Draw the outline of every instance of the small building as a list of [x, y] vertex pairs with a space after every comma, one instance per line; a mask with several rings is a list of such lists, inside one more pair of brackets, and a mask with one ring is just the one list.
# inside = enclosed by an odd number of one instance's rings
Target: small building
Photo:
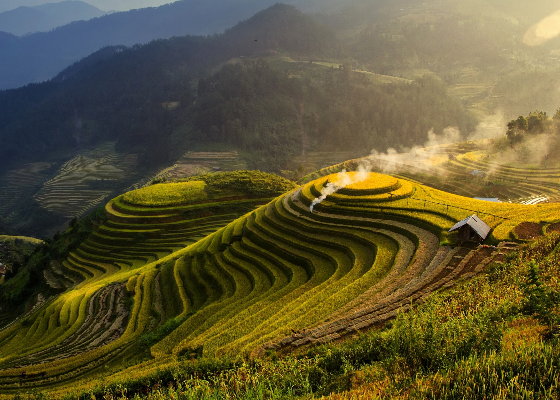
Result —
[[454, 225], [449, 231], [449, 233], [456, 231], [458, 231], [458, 241], [468, 241], [481, 242], [486, 239], [491, 229], [488, 225], [481, 220], [474, 214], [472, 216], [468, 217]]
[[485, 172], [477, 170], [474, 170], [469, 174], [472, 178], [483, 179], [485, 178], [487, 174]]

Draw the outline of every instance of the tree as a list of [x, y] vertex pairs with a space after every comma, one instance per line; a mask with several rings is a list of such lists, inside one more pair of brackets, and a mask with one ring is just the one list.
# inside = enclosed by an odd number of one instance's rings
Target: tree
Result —
[[530, 113], [527, 119], [528, 127], [528, 132], [536, 134], [542, 133], [547, 131], [550, 126], [550, 119], [546, 112], [539, 111], [535, 111]]
[[506, 133], [508, 139], [511, 143], [517, 138], [518, 138], [520, 134], [528, 131], [528, 120], [524, 116], [520, 116], [515, 120], [511, 120], [507, 125], [508, 129]]
[[560, 107], [556, 112], [552, 118], [552, 128], [555, 134], [560, 134]]

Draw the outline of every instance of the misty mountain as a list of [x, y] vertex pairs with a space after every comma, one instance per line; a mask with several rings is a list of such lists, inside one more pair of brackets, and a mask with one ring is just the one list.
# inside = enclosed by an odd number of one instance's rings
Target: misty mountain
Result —
[[12, 34], [5, 32], [0, 31], [0, 43], [1, 47], [11, 45], [17, 42], [18, 38], [18, 37]]
[[191, 79], [234, 57], [248, 57], [267, 54], [271, 51], [288, 53], [293, 55], [325, 57], [340, 49], [332, 33], [291, 6], [276, 5], [235, 26], [221, 35], [210, 37], [200, 37], [188, 36], [156, 41], [143, 46], [137, 45], [131, 48], [121, 46], [104, 48], [63, 71], [54, 79], [45, 83], [29, 85], [22, 88], [0, 92], [0, 156], [4, 166], [22, 159], [30, 159], [47, 156], [56, 149], [60, 151], [74, 151], [76, 144], [73, 122], [76, 114], [85, 119], [94, 119], [96, 128], [89, 132], [82, 132], [80, 141], [85, 145], [104, 140], [112, 140], [124, 137], [130, 130], [130, 121], [136, 119], [137, 110], [146, 107], [160, 109], [155, 105], [171, 100], [189, 104]]
[[105, 12], [82, 1], [69, 0], [58, 3], [49, 3], [31, 7], [22, 6], [12, 10], [0, 13], [0, 31], [11, 33], [15, 35], [20, 36], [30, 33], [47, 31], [74, 21], [87, 20], [105, 15]]
[[[16, 171], [34, 163], [47, 163], [52, 173], [69, 160], [104, 143], [113, 143], [121, 156], [133, 155], [138, 164], [130, 180], [148, 176], [176, 161], [181, 155], [197, 146], [218, 146], [239, 150], [249, 168], [271, 171], [295, 170], [294, 157], [305, 151], [352, 151], [364, 156], [372, 149], [384, 152], [388, 147], [411, 146], [425, 143], [430, 129], [439, 134], [450, 125], [465, 133], [474, 130], [474, 121], [459, 101], [448, 96], [444, 85], [435, 78], [427, 77], [412, 81], [353, 70], [347, 51], [331, 30], [292, 6], [277, 4], [236, 25], [222, 34], [211, 36], [187, 36], [156, 40], [144, 45], [105, 47], [67, 68], [50, 81], [0, 92], [0, 178], [5, 182]], [[33, 196], [40, 186], [27, 188], [8, 212], [18, 214], [12, 227], [27, 234], [41, 233], [63, 222], [65, 217], [43, 210]], [[129, 181], [122, 190], [135, 182]]]
[[[88, 3], [97, 8], [108, 11], [111, 10], [126, 11], [131, 9], [135, 9], [153, 6], [157, 6], [169, 3], [169, 0], [117, 0], [119, 1], [111, 0], [88, 0]], [[47, 0], [0, 0], [0, 12], [9, 11], [22, 6], [31, 7], [44, 4]]]
[[[0, 47], [0, 59], [4, 61], [0, 66], [0, 89], [14, 88], [30, 83], [45, 81], [52, 78], [62, 70], [73, 63], [106, 46], [144, 44], [156, 39], [187, 35], [209, 35], [221, 32], [273, 4], [278, 0], [246, 0], [242, 1], [222, 0], [183, 0], [161, 6], [115, 13], [86, 21], [78, 21], [55, 29], [51, 31], [32, 34]], [[315, 0], [293, 0], [287, 2], [304, 5], [307, 10], [325, 10], [325, 5], [337, 3], [333, 0], [322, 2]]]
[[[290, 140], [281, 141], [275, 153], [278, 159], [287, 160], [294, 151], [294, 137], [301, 134], [295, 105], [307, 98], [309, 130], [317, 133], [317, 145], [324, 147], [333, 142], [339, 147], [349, 146], [343, 139], [347, 132], [355, 132], [355, 146], [370, 146], [373, 138], [380, 147], [423, 143], [430, 128], [440, 131], [447, 126], [459, 126], [467, 133], [472, 127], [460, 105], [449, 99], [437, 80], [424, 80], [424, 86], [413, 86], [407, 81], [385, 88], [374, 89], [366, 74], [352, 75], [350, 65], [315, 68], [309, 61], [315, 59], [346, 59], [346, 51], [330, 30], [291, 6], [277, 4], [219, 35], [208, 37], [187, 36], [155, 41], [145, 45], [106, 47], [66, 69], [50, 81], [0, 93], [0, 156], [6, 169], [17, 163], [48, 159], [64, 152], [68, 154], [103, 141], [117, 141], [117, 150], [142, 154], [144, 165], [157, 165], [169, 160], [172, 133], [181, 126], [193, 133], [180, 139], [200, 141], [213, 140], [230, 143], [257, 153], [268, 150], [278, 134], [292, 135]], [[270, 72], [267, 66], [253, 66], [251, 57], [276, 57], [278, 63], [285, 57], [301, 61], [306, 67], [301, 72]], [[239, 65], [237, 69], [225, 71], [222, 77], [206, 80], [208, 76], [226, 61]], [[161, 105], [167, 102], [181, 103], [180, 107], [170, 112]], [[409, 107], [415, 107], [404, 117], [395, 118]], [[281, 160], [272, 169], [284, 168]], [[263, 79], [254, 81], [260, 73]], [[363, 111], [364, 116], [353, 115]], [[302, 79], [289, 79], [292, 75]]]

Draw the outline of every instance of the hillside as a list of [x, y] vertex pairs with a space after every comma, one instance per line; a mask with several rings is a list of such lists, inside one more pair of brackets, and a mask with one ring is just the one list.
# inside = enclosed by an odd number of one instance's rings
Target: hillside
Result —
[[[546, 28], [547, 17], [553, 21], [559, 5], [553, 0], [542, 1], [537, 8], [522, 0], [507, 2], [499, 0], [477, 0], [468, 2], [455, 0], [427, 2], [420, 0], [404, 0], [395, 2], [358, 0], [346, 4], [343, 10], [318, 17], [320, 21], [332, 28], [345, 45], [357, 68], [377, 73], [410, 79], [430, 73], [435, 75], [445, 82], [452, 94], [462, 99], [465, 106], [481, 117], [492, 115], [504, 115], [506, 119], [513, 118], [529, 109], [540, 109], [552, 113], [560, 102], [557, 89], [559, 36], [555, 28], [551, 30]], [[546, 38], [539, 39], [534, 34], [541, 25]]]
[[[64, 71], [53, 81], [16, 90], [0, 93], [2, 139], [5, 143], [1, 156], [9, 164], [12, 159], [32, 158], [41, 147], [43, 154], [50, 155], [55, 147], [68, 150], [116, 137], [123, 128], [125, 136], [131, 131], [140, 131], [135, 135], [150, 136], [155, 131], [167, 137], [176, 123], [173, 113], [163, 108], [162, 103], [175, 102], [185, 108], [192, 104], [195, 96], [191, 89], [192, 81], [206, 76], [215, 68], [234, 57], [256, 57], [265, 55], [269, 51], [284, 52], [290, 54], [323, 57], [336, 50], [336, 42], [326, 29], [291, 7], [278, 5], [258, 14], [221, 35], [213, 37], [182, 37], [127, 49], [119, 47], [105, 49], [85, 59]], [[39, 124], [43, 139], [20, 136], [32, 134], [23, 126], [30, 124]], [[256, 33], [261, 34], [261, 43], [247, 40]], [[139, 143], [143, 149], [147, 153], [146, 145]], [[136, 129], [139, 124], [144, 126], [142, 130]], [[146, 108], [149, 112], [138, 112]], [[78, 120], [84, 121], [77, 126]]]
[[[312, 152], [348, 151], [347, 159], [395, 148], [402, 152], [427, 143], [430, 130], [439, 135], [448, 127], [458, 127], [460, 137], [493, 137], [503, 132], [505, 121], [533, 108], [553, 112], [560, 102], [557, 89], [556, 37], [538, 46], [528, 46], [520, 39], [533, 24], [552, 10], [553, 3], [531, 11], [519, 1], [502, 8], [495, 0], [476, 3], [488, 13], [479, 15], [474, 8], [451, 1], [422, 5], [409, 1], [391, 5], [385, 2], [352, 2], [341, 8], [329, 8], [332, 12], [311, 17], [285, 5], [275, 5], [215, 37], [178, 37], [129, 48], [121, 46], [107, 47], [64, 69], [52, 81], [0, 93], [0, 186], [0, 217], [11, 230], [26, 235], [44, 237], [54, 234], [73, 217], [84, 215], [102, 202], [178, 163], [189, 150], [237, 152], [241, 165], [299, 178], [294, 171], [312, 172]], [[517, 195], [501, 196], [513, 202], [534, 192], [526, 191]], [[477, 130], [475, 116], [482, 127], [489, 118], [493, 122], [486, 128]], [[0, 39], [9, 44], [18, 38], [5, 34]], [[492, 193], [477, 187], [475, 192], [483, 197]], [[464, 173], [457, 169], [444, 173], [448, 176]], [[456, 181], [442, 187], [453, 192]], [[371, 24], [362, 25], [369, 15]], [[68, 200], [71, 207], [59, 206]]]
[[557, 285], [559, 273], [555, 252], [560, 236], [552, 234], [514, 252], [504, 249], [508, 254], [504, 261], [493, 263], [479, 276], [459, 283], [455, 288], [428, 298], [425, 304], [412, 308], [408, 313], [399, 313], [393, 323], [383, 328], [375, 328], [346, 342], [315, 346], [287, 356], [277, 357], [275, 350], [268, 350], [265, 359], [251, 361], [222, 358], [207, 361], [179, 359], [167, 367], [140, 372], [131, 368], [113, 380], [96, 385], [80, 392], [78, 397], [120, 395], [126, 390], [127, 395], [150, 399], [166, 397], [245, 399], [257, 396], [288, 399], [320, 398], [327, 400], [387, 398], [434, 399], [455, 399], [506, 398], [528, 396], [542, 400], [557, 397], [558, 369], [558, 308], [556, 302], [560, 289]]
[[88, 20], [93, 18], [103, 16], [105, 12], [82, 1], [64, 1], [57, 3], [49, 3], [31, 7], [22, 6], [9, 11], [0, 12], [0, 31], [7, 32], [19, 36], [31, 33], [47, 31], [74, 21]]
[[[557, 0], [544, 0], [536, 6], [523, 0], [350, 0], [297, 0], [298, 7], [319, 14], [306, 14], [291, 5], [276, 4], [212, 36], [176, 36], [143, 44], [106, 46], [60, 71], [52, 80], [0, 92], [0, 271], [0, 399], [52, 400], [161, 399], [244, 400], [248, 399], [327, 400], [386, 399], [560, 399], [560, 133], [560, 32]], [[157, 8], [137, 10], [50, 31], [79, 36], [89, 28], [93, 43], [100, 21], [108, 27], [117, 20], [130, 35], [141, 22], [146, 30], [173, 32], [180, 19], [202, 29], [264, 6], [256, 1], [184, 0]], [[0, 57], [4, 47], [26, 39], [0, 32]], [[118, 27], [106, 32], [117, 37]]]
[[[379, 326], [413, 303], [426, 301], [432, 292], [451, 287], [462, 279], [481, 273], [491, 262], [503, 261], [509, 248], [439, 246], [456, 243], [456, 237], [446, 232], [457, 221], [475, 212], [493, 228], [489, 243], [512, 239], [523, 241], [515, 232], [522, 223], [542, 224], [541, 230], [556, 229], [558, 204], [531, 206], [478, 201], [434, 190], [404, 179], [370, 173], [340, 173], [324, 177], [292, 190], [286, 181], [261, 173], [234, 173], [209, 175], [140, 189], [115, 198], [105, 208], [105, 215], [90, 219], [92, 232], [43, 273], [51, 288], [70, 288], [59, 295], [47, 299], [23, 318], [0, 333], [1, 352], [0, 391], [12, 394], [22, 386], [69, 392], [68, 383], [96, 379], [125, 363], [145, 362], [112, 378], [148, 375], [184, 357], [207, 358], [244, 355], [260, 357], [275, 350], [279, 353], [307, 345], [329, 342], [357, 331]], [[312, 214], [309, 207], [326, 183], [350, 179], [353, 183], [316, 205]], [[285, 192], [270, 202], [271, 193]], [[265, 205], [251, 211], [258, 203]], [[63, 236], [72, 233], [72, 226]]]
[[[9, 61], [0, 65], [0, 90], [14, 88], [51, 79], [73, 63], [107, 46], [130, 46], [148, 43], [153, 40], [190, 35], [209, 35], [218, 34], [259, 12], [276, 4], [271, 0], [230, 1], [222, 0], [214, 0], [201, 3], [188, 0], [180, 0], [157, 7], [149, 7], [114, 13], [85, 21], [76, 21], [46, 32], [36, 33], [19, 38], [6, 46], [0, 47], [0, 58]], [[286, 1], [304, 6], [308, 11], [314, 9], [313, 1], [306, 0]], [[16, 21], [13, 15], [23, 10], [9, 11], [10, 21]], [[18, 25], [18, 33], [25, 27]], [[324, 9], [322, 4], [315, 9]]]
[[[189, 152], [229, 152], [249, 168], [275, 172], [296, 170], [315, 151], [351, 151], [350, 157], [364, 156], [373, 148], [383, 152], [387, 147], [410, 146], [424, 143], [431, 128], [438, 133], [448, 126], [456, 126], [463, 132], [473, 131], [475, 122], [459, 101], [450, 97], [439, 80], [425, 77], [412, 81], [352, 70], [351, 65], [335, 62], [308, 62], [309, 55], [322, 59], [336, 56], [341, 52], [339, 42], [329, 30], [290, 6], [278, 5], [259, 13], [221, 35], [213, 37], [181, 37], [127, 49], [121, 47], [105, 48], [64, 71], [53, 81], [0, 93], [0, 157], [3, 161], [0, 167], [0, 217], [21, 234], [42, 237], [53, 235], [73, 217], [83, 215], [110, 198], [176, 164]], [[355, 133], [352, 140], [346, 140], [347, 131]], [[211, 167], [227, 168], [217, 163]]]

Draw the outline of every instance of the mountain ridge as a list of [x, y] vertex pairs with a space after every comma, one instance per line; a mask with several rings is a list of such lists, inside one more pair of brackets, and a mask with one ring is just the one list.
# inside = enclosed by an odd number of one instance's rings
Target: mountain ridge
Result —
[[[50, 79], [72, 63], [106, 46], [115, 45], [131, 46], [137, 44], [144, 44], [154, 40], [186, 35], [210, 35], [220, 33], [255, 14], [275, 4], [277, 0], [248, 0], [241, 5], [223, 0], [214, 0], [201, 4], [186, 0], [182, 0], [164, 5], [114, 13], [86, 21], [78, 21], [56, 28], [49, 32], [41, 32], [25, 36], [0, 48], [0, 58], [11, 61], [0, 65], [0, 90], [19, 87], [29, 83], [40, 82]], [[287, 3], [305, 4], [307, 0], [292, 0]]]
[[36, 32], [44, 32], [75, 21], [92, 19], [106, 14], [107, 13], [87, 3], [76, 0], [68, 0], [57, 3], [48, 3], [31, 7], [22, 6], [12, 10], [0, 13], [0, 31], [8, 32], [17, 36], [21, 36]]

